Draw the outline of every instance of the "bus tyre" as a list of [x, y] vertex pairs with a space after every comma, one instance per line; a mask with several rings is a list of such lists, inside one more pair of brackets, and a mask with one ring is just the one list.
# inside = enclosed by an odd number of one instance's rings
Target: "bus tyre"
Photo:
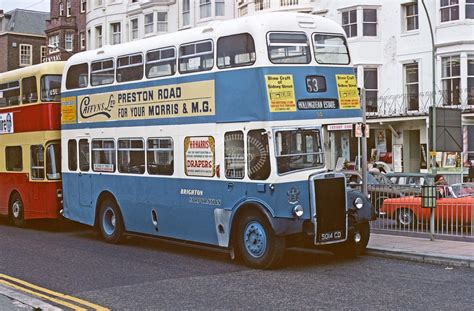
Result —
[[[368, 243], [370, 236], [370, 226], [369, 222], [365, 222], [356, 225], [355, 233], [349, 236], [347, 241], [339, 245], [335, 245], [332, 251], [335, 255], [343, 257], [356, 257], [365, 253]], [[356, 242], [354, 238], [357, 231], [360, 235], [360, 241]]]
[[238, 254], [241, 257], [245, 264], [251, 267], [261, 269], [271, 269], [277, 267], [283, 259], [285, 250], [285, 238], [280, 236], [276, 236], [265, 218], [260, 213], [252, 212], [244, 215], [240, 220], [238, 224], [236, 241]]
[[123, 235], [124, 229], [123, 221], [120, 210], [114, 200], [108, 198], [104, 200], [100, 206], [99, 221], [99, 226], [101, 234], [103, 238], [107, 243], [116, 244], [120, 242]]
[[24, 218], [24, 206], [21, 198], [19, 194], [18, 193], [14, 193], [11, 200], [10, 205], [10, 214], [14, 225], [18, 227], [23, 227], [27, 224]]

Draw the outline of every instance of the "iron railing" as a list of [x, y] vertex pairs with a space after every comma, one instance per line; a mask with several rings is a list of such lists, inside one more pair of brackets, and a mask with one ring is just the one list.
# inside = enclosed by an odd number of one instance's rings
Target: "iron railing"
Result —
[[[377, 231], [389, 231], [393, 233], [415, 233], [429, 236], [430, 232], [430, 208], [422, 208], [422, 193], [420, 185], [368, 185], [368, 189], [371, 199], [372, 204], [379, 213], [378, 219], [371, 222], [371, 228]], [[470, 239], [474, 242], [474, 183], [472, 184], [459, 184], [447, 186], [433, 186], [436, 191], [436, 206], [434, 209], [434, 231], [435, 235], [442, 236], [460, 237]]]

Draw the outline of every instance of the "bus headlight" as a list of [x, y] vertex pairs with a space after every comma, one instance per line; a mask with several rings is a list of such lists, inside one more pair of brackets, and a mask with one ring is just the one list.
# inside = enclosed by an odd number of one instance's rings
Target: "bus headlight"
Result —
[[354, 207], [358, 208], [356, 209], [360, 209], [362, 208], [364, 204], [363, 205], [363, 200], [359, 197], [357, 197], [354, 201], [353, 203]]
[[300, 205], [296, 205], [295, 207], [294, 205], [293, 211], [293, 215], [297, 217], [299, 217], [303, 216], [304, 212], [304, 210], [302, 206]]

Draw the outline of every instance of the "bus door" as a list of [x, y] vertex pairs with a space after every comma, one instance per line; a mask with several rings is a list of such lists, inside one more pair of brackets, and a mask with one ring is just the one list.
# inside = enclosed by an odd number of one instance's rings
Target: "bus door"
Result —
[[30, 180], [31, 182], [28, 188], [28, 195], [29, 203], [26, 205], [25, 203], [25, 211], [35, 212], [40, 212], [41, 204], [35, 204], [35, 202], [38, 202], [40, 198], [40, 192], [45, 180], [45, 149], [44, 145], [40, 144], [30, 145]]
[[91, 169], [90, 164], [90, 137], [80, 137], [78, 140], [78, 161], [79, 165], [78, 180], [78, 187], [75, 189], [78, 189], [79, 203], [82, 206], [92, 207], [92, 191], [91, 174], [89, 173]]

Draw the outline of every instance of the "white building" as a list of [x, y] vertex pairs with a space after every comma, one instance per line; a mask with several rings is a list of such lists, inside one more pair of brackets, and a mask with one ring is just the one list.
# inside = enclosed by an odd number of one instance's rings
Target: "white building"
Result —
[[208, 23], [213, 20], [227, 19], [234, 18], [234, 0], [89, 0], [87, 7], [86, 25], [88, 42], [88, 49], [95, 49], [107, 44], [111, 45], [180, 30], [189, 28]]
[[[385, 160], [395, 156], [398, 161], [397, 170], [416, 172], [426, 168], [426, 161], [428, 137], [428, 107], [432, 105], [432, 44], [427, 17], [420, 0], [236, 0], [236, 16], [257, 14], [261, 11], [284, 10], [300, 11], [327, 17], [340, 23], [346, 30], [359, 85], [367, 90], [367, 100], [368, 120], [371, 124], [371, 136], [368, 142], [369, 150], [377, 149], [380, 155], [386, 153]], [[471, 151], [469, 159], [474, 159], [474, 0], [425, 0], [435, 35], [436, 57], [436, 105], [463, 108], [463, 122], [465, 161], [468, 156], [467, 151]], [[353, 161], [357, 153], [357, 140], [351, 137], [350, 131], [331, 132], [331, 145], [334, 155], [330, 165], [334, 166], [335, 158], [346, 155]], [[441, 166], [448, 155], [444, 154], [440, 158]]]

